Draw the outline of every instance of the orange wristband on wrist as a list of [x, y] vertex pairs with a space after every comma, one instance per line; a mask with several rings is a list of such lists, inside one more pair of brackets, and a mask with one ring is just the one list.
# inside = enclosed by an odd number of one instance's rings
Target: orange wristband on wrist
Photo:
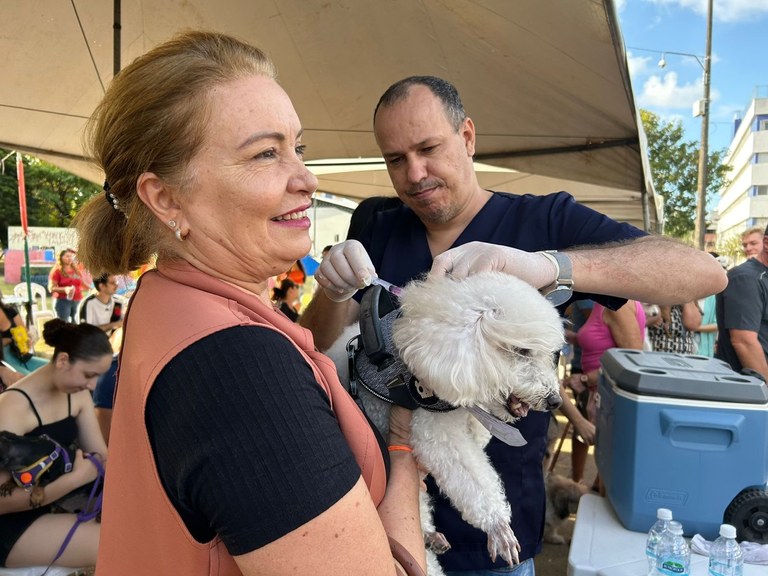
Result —
[[412, 452], [412, 448], [410, 446], [404, 445], [391, 445], [389, 446], [388, 447], [388, 451], [391, 452], [397, 451]]

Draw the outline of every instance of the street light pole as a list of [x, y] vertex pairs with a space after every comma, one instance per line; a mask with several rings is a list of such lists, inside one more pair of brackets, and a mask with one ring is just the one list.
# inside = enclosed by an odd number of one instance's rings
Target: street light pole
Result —
[[705, 250], [706, 219], [706, 192], [708, 181], [708, 143], [710, 96], [711, 47], [712, 35], [712, 20], [713, 0], [708, 0], [706, 49], [704, 63], [704, 90], [701, 135], [698, 169], [697, 192], [697, 203], [695, 227], [695, 236], [699, 249]]

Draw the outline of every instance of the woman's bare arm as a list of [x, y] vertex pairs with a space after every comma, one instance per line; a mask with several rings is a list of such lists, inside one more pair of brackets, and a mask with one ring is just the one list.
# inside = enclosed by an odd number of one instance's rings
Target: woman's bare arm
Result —
[[690, 331], [695, 331], [701, 326], [702, 318], [702, 314], [698, 307], [697, 303], [695, 301], [691, 301], [682, 305], [682, 321], [685, 328]]
[[642, 349], [643, 341], [643, 334], [640, 328], [637, 318], [635, 302], [630, 300], [622, 306], [619, 310], [613, 311], [606, 309], [604, 311], [604, 320], [610, 331], [614, 341], [619, 348], [638, 349]]
[[244, 576], [283, 576], [287, 574], [312, 574], [316, 576], [336, 576], [340, 574], [364, 574], [374, 576], [395, 576], [395, 568], [384, 528], [363, 479], [361, 477], [353, 488], [329, 509], [293, 531], [257, 550], [234, 557]]
[[[411, 453], [406, 451], [391, 452], [391, 466], [386, 493], [377, 510], [361, 477], [352, 489], [329, 509], [298, 528], [266, 546], [234, 558], [245, 576], [275, 576], [287, 574], [312, 574], [316, 576], [334, 576], [340, 574], [363, 574], [375, 576], [391, 576], [395, 574], [395, 562], [391, 553], [387, 536], [394, 538], [409, 551], [425, 571], [426, 565], [423, 538], [420, 523], [418, 497], [420, 481], [415, 461]], [[394, 407], [390, 421], [390, 444], [408, 445], [411, 411]]]
[[97, 454], [101, 457], [102, 461], [106, 461], [107, 455], [107, 446], [101, 431], [93, 403], [90, 393], [86, 390], [72, 395], [74, 408], [76, 415], [78, 430], [78, 436], [79, 444], [86, 453], [90, 453]]

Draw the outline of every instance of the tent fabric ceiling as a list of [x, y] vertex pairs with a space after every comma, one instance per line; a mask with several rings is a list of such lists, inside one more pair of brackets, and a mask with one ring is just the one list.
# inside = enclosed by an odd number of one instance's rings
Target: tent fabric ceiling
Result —
[[[379, 156], [372, 132], [371, 114], [379, 95], [394, 81], [415, 73], [441, 76], [456, 84], [478, 132], [477, 161], [519, 171], [501, 178], [495, 189], [524, 184], [534, 193], [564, 189], [563, 180], [586, 185], [573, 191], [576, 198], [599, 209], [608, 207], [607, 214], [642, 224], [644, 211], [648, 227], [654, 228], [660, 216], [643, 161], [644, 150], [621, 37], [612, 0], [308, 0], [122, 0], [120, 12], [120, 62], [124, 65], [180, 30], [199, 28], [227, 32], [265, 49], [277, 63], [280, 82], [291, 96], [304, 126], [308, 161]], [[0, 48], [5, 56], [0, 95], [0, 146], [25, 151], [97, 182], [104, 177], [82, 156], [82, 129], [113, 75], [113, 3], [87, 0], [6, 0], [0, 27]], [[392, 193], [385, 172], [366, 176], [373, 185], [366, 190]], [[360, 198], [354, 179], [338, 182], [338, 192]], [[341, 159], [335, 180], [349, 176]], [[534, 187], [532, 174], [542, 177]]]

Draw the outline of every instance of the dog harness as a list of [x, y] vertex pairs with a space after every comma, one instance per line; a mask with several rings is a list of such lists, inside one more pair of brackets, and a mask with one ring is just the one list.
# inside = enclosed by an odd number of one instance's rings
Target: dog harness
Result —
[[39, 436], [48, 440], [54, 443], [55, 447], [51, 453], [41, 458], [31, 465], [19, 470], [11, 472], [12, 477], [18, 486], [26, 490], [30, 490], [38, 484], [43, 474], [48, 471], [55, 461], [61, 458], [64, 460], [64, 473], [70, 473], [73, 466], [66, 450], [56, 441], [46, 435]]
[[399, 357], [392, 338], [393, 323], [401, 315], [390, 296], [393, 290], [384, 288], [380, 283], [369, 288], [362, 298], [359, 325], [361, 334], [346, 345], [349, 361], [349, 392], [360, 406], [361, 402], [358, 397], [358, 383], [381, 400], [413, 410], [420, 407], [430, 411], [441, 412], [455, 410], [455, 406], [441, 400], [425, 387], [418, 380], [402, 362]]
[[[359, 395], [359, 384], [381, 400], [413, 410], [420, 408], [433, 412], [445, 412], [457, 409], [453, 405], [439, 398], [416, 378], [400, 359], [393, 338], [393, 324], [402, 314], [392, 301], [391, 295], [399, 296], [403, 289], [378, 279], [364, 294], [360, 304], [361, 308], [359, 321], [360, 335], [352, 339], [347, 345], [350, 394], [364, 413], [366, 408]], [[478, 406], [468, 406], [467, 410], [494, 436], [510, 446], [521, 446], [527, 443], [518, 430]]]

